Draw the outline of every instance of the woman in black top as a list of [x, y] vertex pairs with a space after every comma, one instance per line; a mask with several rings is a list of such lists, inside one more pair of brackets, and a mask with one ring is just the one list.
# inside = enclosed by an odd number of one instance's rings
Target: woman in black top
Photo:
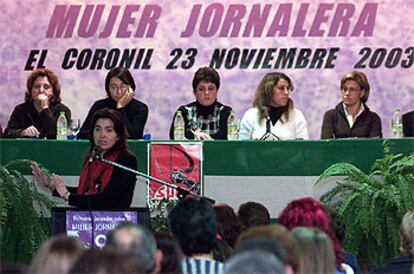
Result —
[[93, 115], [96, 111], [106, 107], [110, 109], [116, 110], [121, 114], [123, 122], [126, 126], [128, 134], [130, 139], [142, 139], [144, 129], [148, 116], [148, 109], [147, 105], [133, 98], [135, 94], [136, 86], [133, 77], [127, 68], [118, 67], [109, 71], [106, 77], [105, 84], [105, 88], [108, 98], [102, 99], [95, 102], [91, 108], [77, 136], [80, 139], [85, 139], [89, 138], [89, 135], [92, 128], [92, 119]]
[[129, 208], [132, 201], [136, 180], [136, 175], [98, 160], [93, 160], [92, 152], [98, 147], [100, 152], [100, 157], [120, 164], [136, 170], [137, 166], [137, 158], [127, 149], [127, 133], [120, 113], [114, 110], [105, 108], [96, 112], [92, 119], [93, 129], [90, 134], [90, 147], [79, 180], [79, 184], [77, 188], [66, 187], [62, 179], [57, 175], [52, 175], [49, 179], [46, 175], [34, 162], [32, 165], [33, 173], [38, 181], [50, 189], [55, 190], [55, 194], [66, 200], [70, 205], [85, 209], [124, 209]]
[[59, 81], [55, 73], [48, 69], [35, 69], [30, 75], [27, 80], [27, 90], [25, 94], [25, 102], [16, 106], [12, 113], [3, 137], [14, 138], [30, 137], [35, 138], [39, 138], [56, 139], [57, 133], [56, 123], [61, 111], [65, 112], [66, 119], [70, 122], [71, 114], [70, 109], [61, 102], [60, 92], [61, 93]]
[[[227, 120], [231, 110], [231, 107], [224, 105], [217, 101], [217, 96], [220, 85], [220, 76], [215, 69], [208, 67], [202, 67], [196, 71], [192, 82], [193, 92], [196, 98], [196, 101], [186, 105], [180, 106], [177, 111], [181, 111], [184, 120], [185, 128], [185, 137], [188, 139], [207, 140], [216, 139], [227, 139]], [[170, 139], [174, 139], [174, 124], [175, 114], [170, 129]]]

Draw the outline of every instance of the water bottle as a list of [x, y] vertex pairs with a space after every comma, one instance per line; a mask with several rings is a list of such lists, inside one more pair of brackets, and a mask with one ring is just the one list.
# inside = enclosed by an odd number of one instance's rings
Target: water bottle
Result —
[[66, 119], [64, 111], [61, 111], [57, 121], [57, 140], [66, 140], [67, 138], [67, 119]]
[[401, 113], [399, 108], [396, 108], [393, 114], [392, 119], [392, 129], [394, 138], [402, 138], [403, 136], [403, 131], [402, 118]]
[[181, 111], [177, 111], [174, 121], [174, 139], [177, 140], [184, 140], [186, 139], [184, 133], [184, 120]]
[[238, 140], [238, 120], [235, 115], [235, 113], [232, 109], [231, 111], [227, 121], [227, 139], [230, 140]]

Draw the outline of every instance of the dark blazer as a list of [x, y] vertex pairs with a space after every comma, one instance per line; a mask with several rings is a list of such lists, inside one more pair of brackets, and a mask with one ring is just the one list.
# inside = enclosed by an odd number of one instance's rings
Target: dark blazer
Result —
[[412, 111], [402, 115], [403, 128], [403, 132], [405, 137], [414, 137], [414, 111]]
[[351, 128], [347, 119], [342, 102], [335, 107], [335, 108], [330, 110], [325, 113], [323, 120], [321, 135], [321, 139], [338, 138], [354, 138], [352, 137], [365, 138], [382, 137], [382, 129], [381, 120], [378, 114], [372, 111], [364, 104], [365, 109], [356, 119], [356, 120]]

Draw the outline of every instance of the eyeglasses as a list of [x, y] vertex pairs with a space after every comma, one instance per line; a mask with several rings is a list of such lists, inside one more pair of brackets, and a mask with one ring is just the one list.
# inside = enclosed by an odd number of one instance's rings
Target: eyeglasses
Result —
[[345, 93], [349, 91], [350, 93], [354, 93], [362, 91], [360, 90], [362, 89], [347, 88], [345, 87], [340, 90], [342, 91], [340, 92]]
[[120, 88], [122, 90], [120, 91], [126, 92], [128, 90], [129, 86], [127, 85], [123, 85], [120, 87], [116, 86], [118, 85], [112, 84], [110, 85], [109, 86], [109, 90], [114, 92], [118, 92]]

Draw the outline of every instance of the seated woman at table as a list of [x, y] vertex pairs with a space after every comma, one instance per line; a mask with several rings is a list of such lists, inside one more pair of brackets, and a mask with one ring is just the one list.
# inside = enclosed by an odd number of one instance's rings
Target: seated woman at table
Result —
[[80, 175], [78, 188], [67, 187], [61, 178], [57, 175], [53, 175], [49, 178], [34, 162], [32, 165], [33, 173], [38, 181], [55, 192], [59, 196], [67, 201], [69, 205], [84, 209], [125, 209], [130, 207], [136, 182], [136, 177], [134, 174], [102, 162], [98, 160], [93, 160], [93, 151], [96, 151], [96, 147], [100, 147], [100, 156], [103, 158], [136, 170], [137, 166], [137, 159], [129, 150], [127, 146], [127, 132], [120, 113], [114, 110], [104, 108], [96, 112], [92, 119], [92, 125], [93, 129], [90, 134], [90, 147], [85, 160], [83, 169]]
[[[204, 140], [219, 139], [227, 139], [227, 120], [231, 110], [231, 107], [224, 105], [217, 101], [217, 97], [220, 86], [220, 77], [218, 73], [215, 69], [208, 67], [202, 67], [197, 70], [192, 81], [193, 92], [195, 96], [196, 101], [189, 104], [180, 106], [177, 111], [181, 111], [184, 119], [185, 129], [185, 137], [188, 139]], [[174, 139], [174, 124], [175, 114], [170, 129], [170, 139]]]
[[121, 114], [123, 122], [126, 126], [130, 139], [142, 139], [144, 129], [148, 116], [148, 108], [146, 104], [133, 98], [135, 94], [136, 87], [134, 79], [128, 69], [122, 67], [118, 67], [109, 71], [106, 77], [105, 84], [105, 88], [108, 98], [102, 99], [94, 102], [77, 136], [80, 139], [88, 139], [92, 128], [92, 117], [96, 111], [106, 107], [117, 111]]
[[285, 73], [273, 72], [265, 75], [257, 88], [253, 104], [253, 108], [250, 108], [244, 115], [240, 123], [239, 140], [264, 139], [279, 139], [283, 140], [294, 139], [309, 139], [307, 123], [304, 116], [301, 111], [293, 107], [293, 101], [289, 96], [294, 89], [292, 81]]
[[356, 137], [375, 138], [382, 138], [382, 133], [381, 120], [378, 114], [370, 110], [366, 104], [370, 91], [370, 86], [367, 77], [363, 72], [353, 71], [344, 75], [340, 84], [342, 100], [335, 108], [328, 111], [324, 114], [321, 135], [321, 139], [338, 138], [352, 138]]
[[70, 109], [62, 103], [60, 95], [61, 91], [57, 75], [52, 71], [48, 69], [37, 69], [32, 71], [27, 80], [27, 90], [25, 94], [25, 102], [16, 106], [12, 113], [3, 137], [12, 138], [30, 137], [35, 138], [39, 138], [56, 139], [57, 134], [56, 123], [61, 111], [65, 112], [66, 119], [70, 122], [71, 114]]

